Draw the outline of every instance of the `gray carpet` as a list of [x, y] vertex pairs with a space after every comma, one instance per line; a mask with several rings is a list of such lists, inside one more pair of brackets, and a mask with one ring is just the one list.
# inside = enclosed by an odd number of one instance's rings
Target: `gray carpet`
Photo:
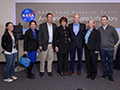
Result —
[[[86, 79], [86, 67], [84, 62], [82, 65], [82, 74], [79, 76], [76, 75], [76, 69], [75, 71], [73, 75], [69, 77], [70, 76], [60, 76], [57, 72], [57, 63], [53, 63], [53, 77], [49, 77], [46, 71], [44, 75], [41, 79], [41, 77], [39, 77], [39, 63], [36, 63], [34, 66], [33, 71], [36, 75], [36, 78], [33, 80], [26, 78], [26, 70], [19, 72], [15, 73], [15, 74], [18, 78], [17, 80], [12, 82], [13, 83], [8, 83], [3, 81], [4, 70], [5, 64], [0, 64], [0, 90], [78, 90], [76, 89], [80, 88], [84, 90], [120, 90], [120, 71], [116, 70], [114, 70], [114, 76], [113, 74], [114, 80], [114, 82], [113, 83], [108, 80], [108, 78], [107, 78], [103, 80], [100, 77], [102, 74], [101, 62], [99, 62], [98, 65], [98, 72], [97, 76], [95, 80]], [[75, 62], [75, 69], [77, 66], [77, 65]]]

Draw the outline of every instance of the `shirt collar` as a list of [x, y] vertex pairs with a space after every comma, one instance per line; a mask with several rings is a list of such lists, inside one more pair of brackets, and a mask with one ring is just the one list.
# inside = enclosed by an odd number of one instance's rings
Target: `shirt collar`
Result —
[[108, 24], [104, 27], [102, 26], [104, 30], [107, 28]]
[[53, 24], [49, 25], [47, 21], [47, 26], [51, 27], [52, 25]]
[[87, 29], [91, 32], [92, 32], [94, 28], [90, 31], [90, 29]]
[[77, 26], [81, 23], [75, 24], [75, 23], [72, 25]]

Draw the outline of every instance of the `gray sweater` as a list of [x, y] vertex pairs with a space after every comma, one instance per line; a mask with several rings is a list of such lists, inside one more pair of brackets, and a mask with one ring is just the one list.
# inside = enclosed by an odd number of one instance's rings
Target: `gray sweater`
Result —
[[110, 50], [114, 50], [114, 46], [118, 41], [119, 39], [118, 34], [116, 30], [113, 26], [109, 25], [108, 25], [105, 30], [104, 30], [102, 26], [99, 28], [97, 29], [100, 31], [101, 39], [101, 43], [100, 47], [101, 49]]

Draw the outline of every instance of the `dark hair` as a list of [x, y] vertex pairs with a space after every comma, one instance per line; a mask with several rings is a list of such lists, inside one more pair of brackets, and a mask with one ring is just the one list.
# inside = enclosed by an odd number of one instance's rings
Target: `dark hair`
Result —
[[59, 21], [60, 25], [62, 21], [65, 21], [67, 24], [67, 18], [65, 17], [61, 17], [61, 19]]
[[101, 18], [106, 17], [107, 21], [108, 19], [109, 18], [105, 15], [104, 15], [100, 18], [103, 19]]
[[29, 27], [33, 21], [34, 22], [36, 26], [37, 26], [37, 25], [36, 21], [33, 20], [29, 22]]
[[14, 24], [11, 22], [7, 22], [5, 25], [6, 28], [5, 29], [4, 33], [8, 31], [7, 27], [8, 27], [9, 24]]
[[51, 13], [47, 13], [46, 17], [47, 19], [48, 15], [52, 15], [53, 17], [53, 14]]

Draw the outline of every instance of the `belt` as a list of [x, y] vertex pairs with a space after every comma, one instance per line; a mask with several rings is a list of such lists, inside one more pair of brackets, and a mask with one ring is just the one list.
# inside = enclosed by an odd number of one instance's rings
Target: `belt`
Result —
[[52, 44], [52, 42], [48, 42], [48, 44]]

